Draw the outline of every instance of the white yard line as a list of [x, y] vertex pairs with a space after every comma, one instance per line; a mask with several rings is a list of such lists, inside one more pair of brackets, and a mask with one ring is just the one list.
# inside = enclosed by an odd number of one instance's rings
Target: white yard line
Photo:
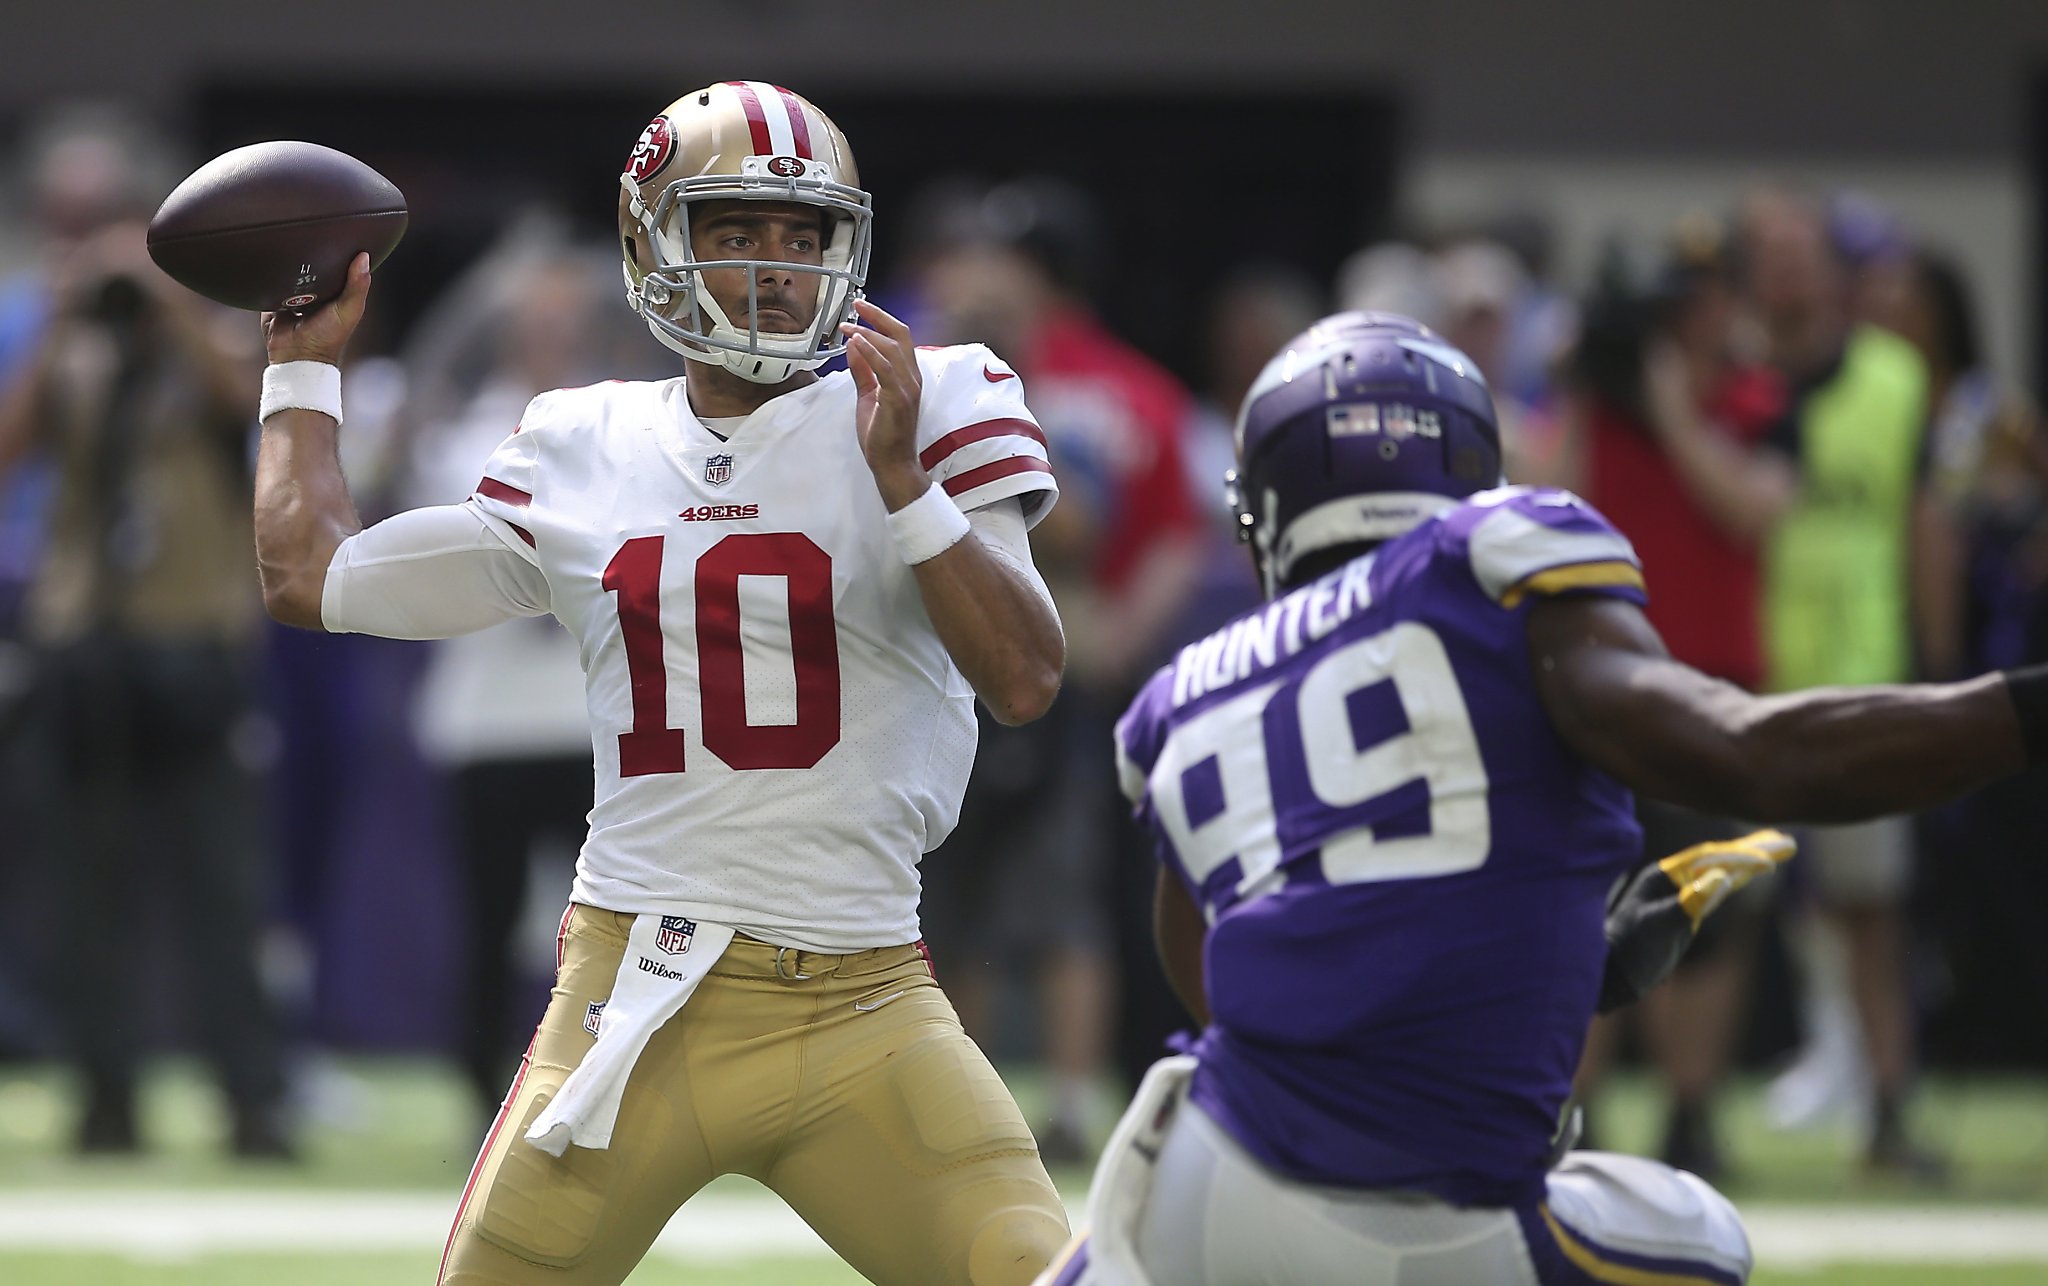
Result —
[[[0, 1193], [0, 1257], [13, 1250], [116, 1253], [147, 1260], [181, 1260], [216, 1252], [303, 1251], [330, 1254], [416, 1251], [441, 1245], [452, 1213], [452, 1200], [437, 1194], [356, 1191], [279, 1193], [227, 1190], [176, 1195], [139, 1188]], [[1946, 1264], [2010, 1261], [2048, 1263], [2048, 1210], [1963, 1207], [1918, 1208], [1750, 1206], [1743, 1209], [1759, 1262], [1788, 1269], [1844, 1261]], [[771, 1197], [712, 1192], [691, 1201], [656, 1242], [655, 1254], [682, 1261], [735, 1261], [764, 1256], [803, 1257], [829, 1254], [815, 1234], [792, 1212]]]
[[2023, 1208], [1971, 1207], [1921, 1207], [1917, 1208], [1768, 1206], [1743, 1206], [1742, 1213], [1759, 1264], [1792, 1268], [1842, 1261], [1945, 1264], [2048, 1261], [2048, 1211]]
[[[229, 1190], [184, 1194], [117, 1189], [0, 1194], [0, 1254], [13, 1250], [114, 1252], [150, 1260], [183, 1260], [214, 1252], [303, 1251], [326, 1253], [406, 1252], [443, 1244], [455, 1206], [450, 1198], [436, 1194], [349, 1191], [273, 1193]], [[801, 1256], [830, 1254], [815, 1233], [785, 1205], [771, 1198], [710, 1193], [691, 1201], [657, 1240], [654, 1253], [677, 1259], [731, 1261], [770, 1255]]]

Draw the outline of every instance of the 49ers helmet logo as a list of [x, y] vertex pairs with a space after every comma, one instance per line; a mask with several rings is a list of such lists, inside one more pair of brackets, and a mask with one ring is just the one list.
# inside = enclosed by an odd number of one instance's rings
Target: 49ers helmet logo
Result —
[[790, 178], [802, 177], [805, 172], [804, 162], [794, 156], [776, 156], [769, 163], [767, 167], [770, 172], [778, 176]]
[[674, 147], [674, 133], [666, 116], [657, 116], [645, 128], [634, 145], [625, 173], [636, 183], [643, 182], [663, 168], [671, 157]]

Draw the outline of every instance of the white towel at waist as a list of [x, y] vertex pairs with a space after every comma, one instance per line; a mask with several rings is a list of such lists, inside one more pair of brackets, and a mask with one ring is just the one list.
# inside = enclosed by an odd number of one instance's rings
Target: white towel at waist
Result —
[[608, 1148], [627, 1079], [653, 1033], [678, 1012], [732, 941], [733, 927], [646, 912], [635, 916], [612, 992], [602, 1004], [596, 1042], [529, 1128], [525, 1139], [551, 1155], [560, 1157], [570, 1144], [593, 1149]]

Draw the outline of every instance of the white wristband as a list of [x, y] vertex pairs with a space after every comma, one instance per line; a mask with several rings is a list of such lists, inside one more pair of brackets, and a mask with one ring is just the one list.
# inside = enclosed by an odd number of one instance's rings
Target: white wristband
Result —
[[934, 481], [925, 493], [901, 509], [887, 515], [888, 528], [905, 563], [913, 566], [929, 560], [946, 551], [969, 533], [970, 525], [966, 517], [939, 483]]
[[305, 409], [328, 415], [339, 425], [342, 421], [341, 380], [339, 367], [328, 363], [302, 360], [271, 365], [265, 368], [259, 412], [259, 422], [284, 409]]

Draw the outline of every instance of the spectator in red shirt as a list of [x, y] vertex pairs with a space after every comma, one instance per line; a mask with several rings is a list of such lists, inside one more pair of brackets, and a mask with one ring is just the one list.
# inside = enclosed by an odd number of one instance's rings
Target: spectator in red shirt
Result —
[[[1614, 265], [1587, 306], [1581, 340], [1571, 360], [1568, 418], [1578, 487], [1636, 545], [1651, 592], [1648, 614], [1676, 658], [1751, 690], [1763, 681], [1756, 536], [1702, 506], [1661, 444], [1661, 420], [1686, 415], [1740, 450], [1759, 442], [1784, 410], [1783, 388], [1770, 370], [1737, 360], [1730, 352], [1736, 302], [1717, 234], [1702, 225], [1681, 230], [1668, 261], [1649, 290], [1632, 289]], [[1726, 1066], [1744, 1002], [1761, 916], [1761, 897], [1747, 893], [1699, 942], [1676, 974], [1637, 1007], [1644, 1042], [1672, 1094], [1662, 1154], [1665, 1162], [1712, 1179], [1722, 1167], [1711, 1127], [1710, 1102]], [[1748, 829], [1738, 822], [1639, 799], [1646, 854], [1658, 855]], [[1581, 1074], [1581, 1090], [1589, 1088], [1611, 1043], [1610, 1018], [1597, 1022]]]

